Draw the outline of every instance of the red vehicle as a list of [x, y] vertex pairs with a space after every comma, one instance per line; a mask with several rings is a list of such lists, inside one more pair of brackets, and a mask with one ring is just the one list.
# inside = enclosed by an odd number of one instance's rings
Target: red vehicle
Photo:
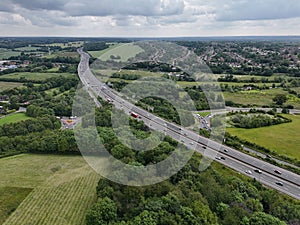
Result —
[[131, 112], [131, 116], [135, 118], [138, 118], [139, 116], [137, 113], [133, 112]]

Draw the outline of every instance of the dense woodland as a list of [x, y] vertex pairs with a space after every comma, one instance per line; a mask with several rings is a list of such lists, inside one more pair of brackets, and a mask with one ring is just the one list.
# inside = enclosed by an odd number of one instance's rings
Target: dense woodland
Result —
[[[98, 200], [87, 213], [87, 225], [104, 224], [164, 224], [168, 225], [173, 224], [240, 224], [244, 225], [269, 224], [299, 224], [300, 208], [297, 202], [283, 196], [275, 197], [279, 195], [274, 191], [264, 188], [262, 185], [254, 180], [244, 178], [237, 176], [230, 170], [220, 166], [214, 165], [204, 172], [198, 172], [200, 157], [197, 153], [192, 159], [179, 173], [173, 176], [167, 181], [154, 185], [146, 187], [130, 187], [117, 184], [104, 179], [100, 179], [97, 189]], [[118, 159], [128, 163], [136, 163], [145, 165], [163, 160], [172, 150], [178, 143], [170, 139], [166, 139], [160, 146], [153, 151], [149, 151], [144, 153], [136, 152], [122, 145], [114, 135], [109, 123], [103, 124], [98, 129], [107, 149]], [[135, 134], [141, 137], [147, 137], [148, 129], [143, 124], [137, 123], [132, 120], [130, 123]], [[109, 110], [109, 105], [107, 109], [103, 109], [99, 112], [97, 117], [108, 118]]]

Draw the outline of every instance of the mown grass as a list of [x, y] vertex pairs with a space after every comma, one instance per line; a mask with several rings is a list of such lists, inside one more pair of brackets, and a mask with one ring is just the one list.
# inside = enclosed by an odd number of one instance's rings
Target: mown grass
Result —
[[73, 77], [74, 75], [75, 74], [67, 73], [48, 73], [30, 72], [16, 72], [18, 73], [13, 73], [0, 76], [0, 78], [11, 79], [19, 79], [23, 77], [24, 77], [29, 80], [41, 81], [50, 78], [62, 76], [65, 77]]
[[0, 82], [0, 92], [6, 90], [21, 86], [23, 85], [22, 83], [10, 82]]
[[203, 117], [205, 117], [211, 114], [210, 112], [200, 112], [196, 113]]
[[117, 61], [126, 62], [128, 59], [134, 57], [139, 53], [143, 52], [144, 50], [140, 47], [136, 45], [129, 43], [131, 44], [124, 44], [117, 46], [114, 48], [105, 52], [98, 57], [99, 59], [104, 61], [111, 60], [111, 55], [118, 56], [121, 58], [114, 61]]
[[120, 44], [114, 44], [110, 45], [110, 47], [106, 49], [99, 51], [88, 51], [88, 52], [92, 57], [97, 58], [98, 58], [105, 53], [112, 50], [113, 49], [123, 45], [123, 43], [118, 43]]
[[300, 137], [298, 133], [300, 126], [300, 116], [290, 115], [283, 115], [288, 118], [293, 120], [291, 123], [282, 124], [273, 126], [253, 129], [227, 128], [227, 131], [232, 135], [234, 135], [240, 138], [267, 148], [274, 151], [278, 152], [279, 154], [288, 156], [300, 160]]
[[31, 118], [27, 116], [26, 117], [25, 113], [16, 113], [14, 114], [5, 116], [4, 118], [0, 118], [0, 126], [4, 125], [5, 124], [17, 122], [29, 119]]
[[[85, 160], [80, 156], [37, 155], [35, 154], [24, 154], [0, 159], [0, 190], [3, 197], [0, 202], [4, 202], [0, 207], [0, 215], [6, 215], [2, 219], [5, 225], [18, 224], [47, 224], [51, 225], [80, 224], [84, 224], [86, 210], [89, 208], [96, 198], [96, 187], [99, 177], [87, 164]], [[12, 195], [14, 188], [19, 188], [14, 191], [20, 190], [20, 196]], [[28, 196], [26, 191], [30, 192]]]

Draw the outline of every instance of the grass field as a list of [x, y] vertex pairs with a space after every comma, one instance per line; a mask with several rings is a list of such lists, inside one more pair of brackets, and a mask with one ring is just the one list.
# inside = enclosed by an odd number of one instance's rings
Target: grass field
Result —
[[73, 47], [79, 47], [83, 45], [83, 42], [70, 42], [68, 43], [56, 43], [44, 45], [40, 45], [43, 46], [58, 46], [62, 48]]
[[237, 136], [242, 139], [255, 143], [259, 145], [275, 151], [282, 155], [290, 156], [291, 157], [300, 160], [300, 137], [298, 133], [300, 126], [300, 116], [288, 115], [283, 115], [286, 117], [294, 121], [291, 123], [277, 125], [275, 126], [252, 129], [228, 128], [227, 131], [231, 134]]
[[5, 124], [16, 122], [18, 122], [24, 120], [30, 119], [30, 117], [26, 116], [25, 113], [14, 113], [16, 114], [9, 115], [3, 118], [0, 118], [0, 126], [4, 125]]
[[203, 117], [205, 117], [211, 114], [210, 112], [198, 112], [199, 115]]
[[36, 47], [31, 47], [28, 46], [28, 47], [17, 48], [14, 50], [21, 51], [19, 52], [24, 51], [36, 51], [40, 48]]
[[[16, 156], [0, 159], [0, 191], [1, 195], [0, 200], [0, 215], [4, 215], [5, 217], [0, 216], [5, 225], [18, 225], [37, 224], [62, 225], [72, 224], [84, 225], [86, 211], [96, 198], [96, 186], [100, 176], [92, 170], [81, 156], [65, 156], [45, 155], [23, 154]], [[20, 196], [12, 194], [20, 190]], [[21, 205], [17, 206], [21, 201]]]
[[98, 58], [105, 53], [112, 50], [113, 49], [123, 45], [123, 43], [119, 43], [121, 44], [114, 44], [110, 45], [110, 47], [106, 49], [99, 51], [88, 51], [88, 52], [92, 57], [97, 58]]
[[5, 90], [10, 89], [24, 85], [22, 83], [8, 82], [0, 82], [0, 92]]
[[21, 77], [25, 77], [26, 79], [39, 81], [44, 80], [50, 78], [62, 76], [65, 77], [73, 77], [74, 75], [75, 74], [67, 73], [48, 73], [30, 72], [16, 72], [18, 73], [13, 73], [0, 76], [0, 78], [13, 79], [20, 79]]
[[60, 51], [56, 52], [55, 52], [50, 55], [49, 54], [45, 54], [44, 58], [48, 58], [63, 57], [78, 58], [80, 57], [78, 53], [76, 52]]
[[147, 71], [143, 71], [139, 70], [140, 71], [134, 70], [123, 70], [119, 72], [116, 70], [93, 70], [94, 73], [99, 80], [103, 82], [109, 81], [111, 82], [115, 81], [116, 82], [124, 81], [130, 83], [134, 81], [130, 80], [126, 80], [118, 78], [109, 78], [111, 77], [113, 73], [124, 74], [133, 74], [141, 76], [141, 78], [152, 77], [161, 77], [162, 75], [162, 73], [151, 72]]
[[0, 60], [5, 59], [7, 59], [13, 56], [19, 56], [21, 53], [22, 52], [14, 51], [7, 49], [0, 48]]
[[257, 91], [244, 91], [232, 93], [226, 92], [223, 93], [225, 100], [229, 101], [233, 101], [235, 103], [247, 105], [247, 104], [260, 106], [269, 105], [273, 103], [273, 99], [276, 94], [287, 94], [287, 92], [286, 92], [281, 89], [269, 89], [271, 90]]
[[[130, 44], [123, 44], [112, 48], [113, 49], [109, 49], [101, 54], [98, 58], [101, 60], [106, 61], [111, 59], [111, 55], [118, 56], [119, 56], [121, 57], [122, 58], [114, 61], [120, 61], [125, 62], [130, 58], [134, 57], [139, 53], [140, 53], [144, 51], [143, 49], [136, 45]], [[100, 54], [99, 52], [98, 55]]]

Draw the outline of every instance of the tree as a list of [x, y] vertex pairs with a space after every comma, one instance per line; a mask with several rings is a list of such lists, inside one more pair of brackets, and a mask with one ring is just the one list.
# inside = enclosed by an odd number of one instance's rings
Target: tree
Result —
[[116, 219], [117, 215], [117, 208], [115, 204], [110, 198], [106, 197], [102, 199], [99, 199], [97, 203], [93, 205], [91, 209], [87, 212], [86, 219], [86, 223], [89, 225], [103, 225], [108, 224]]
[[278, 105], [283, 105], [287, 100], [287, 99], [286, 95], [282, 94], [277, 94], [273, 99], [274, 102]]
[[249, 221], [249, 225], [286, 225], [286, 223], [273, 216], [262, 212], [257, 212], [259, 213], [255, 213], [250, 217]]

